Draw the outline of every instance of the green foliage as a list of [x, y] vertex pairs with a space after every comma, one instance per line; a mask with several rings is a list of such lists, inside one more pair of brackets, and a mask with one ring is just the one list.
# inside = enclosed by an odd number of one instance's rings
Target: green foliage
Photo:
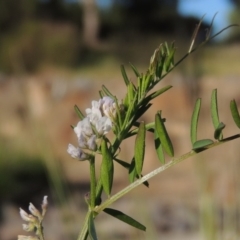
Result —
[[155, 129], [156, 135], [161, 143], [163, 148], [169, 156], [173, 157], [174, 155], [174, 151], [172, 143], [168, 134], [166, 128], [164, 124], [164, 120], [161, 117], [161, 112], [160, 112], [155, 115]]
[[140, 124], [136, 138], [135, 144], [134, 159], [135, 157], [136, 172], [139, 176], [141, 175], [143, 164], [145, 152], [145, 139], [146, 133], [145, 124], [146, 123], [142, 122]]
[[[96, 216], [102, 211], [127, 223], [132, 226], [145, 231], [145, 227], [127, 215], [117, 210], [108, 208], [108, 206], [141, 184], [149, 186], [147, 180], [174, 165], [190, 157], [208, 149], [240, 137], [239, 134], [223, 139], [222, 132], [226, 125], [219, 121], [217, 98], [217, 89], [212, 92], [211, 103], [211, 112], [214, 129], [213, 135], [217, 141], [209, 139], [197, 139], [197, 134], [201, 104], [201, 99], [197, 100], [192, 114], [190, 135], [192, 144], [191, 151], [178, 157], [174, 157], [174, 148], [165, 125], [166, 119], [162, 118], [162, 113], [160, 109], [155, 116], [155, 122], [151, 123], [146, 123], [140, 120], [140, 119], [151, 106], [151, 101], [171, 88], [173, 86], [166, 86], [154, 91], [152, 91], [156, 85], [190, 54], [195, 51], [198, 47], [194, 48], [194, 45], [201, 22], [197, 26], [188, 51], [179, 61], [175, 62], [175, 55], [176, 49], [174, 44], [161, 44], [155, 51], [151, 58], [149, 67], [145, 73], [140, 73], [134, 65], [129, 64], [137, 80], [136, 85], [131, 82], [128, 77], [124, 67], [120, 66], [124, 82], [126, 86], [126, 94], [121, 102], [116, 99], [115, 95], [104, 86], [100, 92], [100, 97], [109, 96], [115, 101], [116, 115], [112, 119], [114, 137], [113, 141], [105, 136], [100, 137], [101, 145], [96, 152], [91, 155], [98, 154], [102, 157], [99, 180], [95, 179], [95, 175], [94, 162], [90, 158], [90, 165], [91, 199], [92, 197], [91, 206], [85, 220], [84, 226], [78, 240], [86, 239], [89, 234], [92, 239], [96, 239], [96, 233], [93, 221]], [[156, 152], [162, 166], [143, 176], [142, 171], [144, 162], [146, 130], [153, 135]], [[130, 185], [115, 194], [111, 196], [114, 174], [114, 168], [113, 161], [115, 161], [125, 168], [129, 177]], [[126, 160], [120, 160], [118, 157], [123, 140], [135, 136], [135, 143], [134, 154], [130, 163]], [[235, 101], [232, 101], [230, 105], [233, 117], [236, 124], [240, 126], [240, 118]], [[103, 190], [109, 198], [99, 205], [95, 205], [101, 197]], [[81, 120], [83, 117], [82, 112], [74, 107]], [[167, 162], [165, 159], [165, 153], [173, 160]], [[202, 45], [212, 38], [208, 34]]]
[[230, 105], [231, 113], [234, 121], [238, 128], [240, 128], [240, 117], [236, 103], [236, 102], [235, 100], [231, 100]]
[[104, 139], [103, 138], [101, 145], [101, 150], [103, 158], [102, 159], [101, 169], [100, 176], [103, 186], [103, 188], [106, 194], [109, 196], [111, 192], [112, 187], [114, 170], [113, 159], [110, 151], [107, 146], [107, 141]]
[[120, 220], [121, 221], [122, 221], [140, 230], [146, 231], [146, 227], [138, 222], [138, 221], [135, 220], [129, 216], [120, 211], [113, 209], [109, 208], [105, 208], [103, 211], [108, 214]]
[[191, 138], [192, 146], [197, 140], [197, 131], [199, 115], [201, 106], [201, 99], [197, 99], [192, 116], [191, 123]]

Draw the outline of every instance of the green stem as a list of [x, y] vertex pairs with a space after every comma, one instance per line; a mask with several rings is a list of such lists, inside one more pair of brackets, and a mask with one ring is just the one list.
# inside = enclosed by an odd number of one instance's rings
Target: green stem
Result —
[[77, 239], [78, 240], [86, 240], [88, 236], [88, 223], [91, 212], [91, 210], [89, 209], [85, 217], [85, 218], [82, 229]]
[[91, 209], [94, 209], [95, 205], [96, 193], [96, 184], [95, 167], [95, 157], [92, 157], [90, 160], [90, 203]]
[[173, 158], [170, 162], [154, 170], [143, 177], [137, 180], [111, 197], [102, 204], [98, 206], [93, 210], [97, 213], [99, 213], [114, 202], [135, 188], [144, 182], [148, 180], [167, 169], [184, 160], [201, 152], [217, 146], [227, 142], [235, 139], [240, 138], [240, 134], [238, 134], [230, 137], [226, 138], [221, 141], [214, 142], [213, 144], [209, 145], [202, 149], [197, 152], [193, 150], [177, 158]]

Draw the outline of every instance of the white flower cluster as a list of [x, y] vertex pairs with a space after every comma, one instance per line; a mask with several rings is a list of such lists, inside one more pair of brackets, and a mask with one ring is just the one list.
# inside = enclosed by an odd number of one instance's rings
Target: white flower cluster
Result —
[[89, 151], [97, 151], [97, 140], [109, 132], [112, 128], [114, 120], [116, 116], [116, 102], [110, 97], [106, 96], [98, 101], [92, 101], [92, 108], [86, 108], [86, 116], [83, 120], [79, 121], [77, 125], [74, 129], [78, 139], [78, 147], [76, 147], [71, 144], [68, 145], [67, 151], [72, 157], [80, 160], [84, 160], [89, 159]]
[[42, 208], [42, 212], [40, 213], [38, 209], [31, 203], [29, 205], [29, 212], [30, 210], [31, 214], [29, 214], [22, 209], [20, 207], [20, 215], [23, 220], [29, 223], [25, 224], [23, 224], [23, 230], [27, 231], [28, 232], [35, 231], [35, 232], [37, 236], [29, 236], [20, 235], [18, 236], [18, 240], [39, 240], [39, 238], [38, 236], [43, 236], [42, 227], [42, 222], [47, 210], [48, 203], [47, 198], [47, 196], [44, 196], [43, 201], [41, 206]]

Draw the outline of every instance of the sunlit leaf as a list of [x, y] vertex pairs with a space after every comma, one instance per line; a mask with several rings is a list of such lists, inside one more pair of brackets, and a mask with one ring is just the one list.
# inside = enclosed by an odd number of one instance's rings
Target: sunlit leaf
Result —
[[200, 110], [201, 106], [201, 99], [197, 99], [197, 101], [196, 101], [194, 109], [191, 120], [191, 138], [192, 146], [197, 140], [197, 131], [199, 115]]
[[163, 119], [161, 118], [161, 114], [159, 113], [158, 112], [155, 116], [155, 122], [156, 126], [155, 127], [155, 131], [157, 131], [157, 135], [158, 135], [162, 144], [163, 148], [169, 156], [173, 157], [174, 155], [174, 151], [172, 143], [165, 127]]
[[221, 140], [222, 138], [222, 131], [225, 127], [225, 124], [221, 122], [218, 126], [214, 132], [214, 138], [217, 140]]
[[143, 122], [141, 122], [139, 128], [136, 138], [134, 151], [135, 165], [136, 171], [138, 175], [141, 175], [143, 165], [145, 150], [145, 138], [146, 134], [145, 123]]
[[[218, 110], [217, 93], [217, 89], [215, 89], [212, 91], [211, 102], [211, 114], [212, 120], [214, 127], [215, 131], [217, 129], [220, 123], [219, 119]], [[219, 140], [223, 138], [222, 132], [222, 128], [221, 131], [218, 131], [216, 132], [220, 134], [217, 139]]]
[[103, 211], [108, 214], [134, 227], [140, 230], [146, 231], [146, 227], [134, 219], [122, 212], [114, 209], [109, 208], [105, 208]]
[[138, 71], [134, 65], [130, 63], [130, 65], [134, 72], [136, 76], [136, 77], [140, 77], [140, 75]]
[[240, 118], [236, 102], [234, 101], [236, 100], [232, 100], [230, 103], [230, 107], [232, 116], [234, 121], [238, 128], [240, 128]]
[[130, 82], [128, 78], [126, 73], [125, 68], [122, 64], [121, 66], [121, 71], [124, 81], [127, 87], [129, 83]]
[[165, 164], [165, 158], [161, 142], [159, 137], [156, 130], [155, 132], [154, 130], [154, 137], [155, 147], [158, 158], [162, 164]]
[[102, 139], [101, 147], [102, 157], [102, 161], [101, 165], [100, 174], [101, 179], [105, 193], [109, 196], [111, 192], [113, 179], [114, 169], [113, 160], [110, 152], [107, 146], [107, 143], [105, 139]]
[[136, 172], [135, 163], [135, 159], [133, 158], [130, 165], [129, 172], [129, 179], [130, 183], [134, 182], [137, 174]]
[[193, 145], [193, 150], [195, 151], [200, 150], [205, 148], [209, 145], [213, 143], [214, 142], [210, 139], [204, 139], [196, 141]]

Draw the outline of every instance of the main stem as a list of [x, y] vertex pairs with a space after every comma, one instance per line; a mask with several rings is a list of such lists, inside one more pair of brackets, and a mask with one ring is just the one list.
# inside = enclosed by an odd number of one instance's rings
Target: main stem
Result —
[[204, 148], [199, 150], [198, 152], [194, 151], [193, 150], [177, 158], [173, 158], [170, 162], [154, 170], [143, 177], [137, 180], [111, 197], [100, 205], [101, 206], [97, 206], [94, 210], [95, 212], [99, 213], [114, 202], [135, 188], [144, 182], [150, 179], [158, 174], [184, 160], [201, 152], [217, 146], [227, 142], [235, 139], [240, 138], [240, 134], [237, 134], [230, 137], [224, 139], [220, 141], [214, 142], [215, 143], [209, 145]]
[[90, 203], [91, 209], [94, 209], [95, 205], [96, 193], [96, 184], [95, 167], [95, 157], [92, 157], [90, 160]]

